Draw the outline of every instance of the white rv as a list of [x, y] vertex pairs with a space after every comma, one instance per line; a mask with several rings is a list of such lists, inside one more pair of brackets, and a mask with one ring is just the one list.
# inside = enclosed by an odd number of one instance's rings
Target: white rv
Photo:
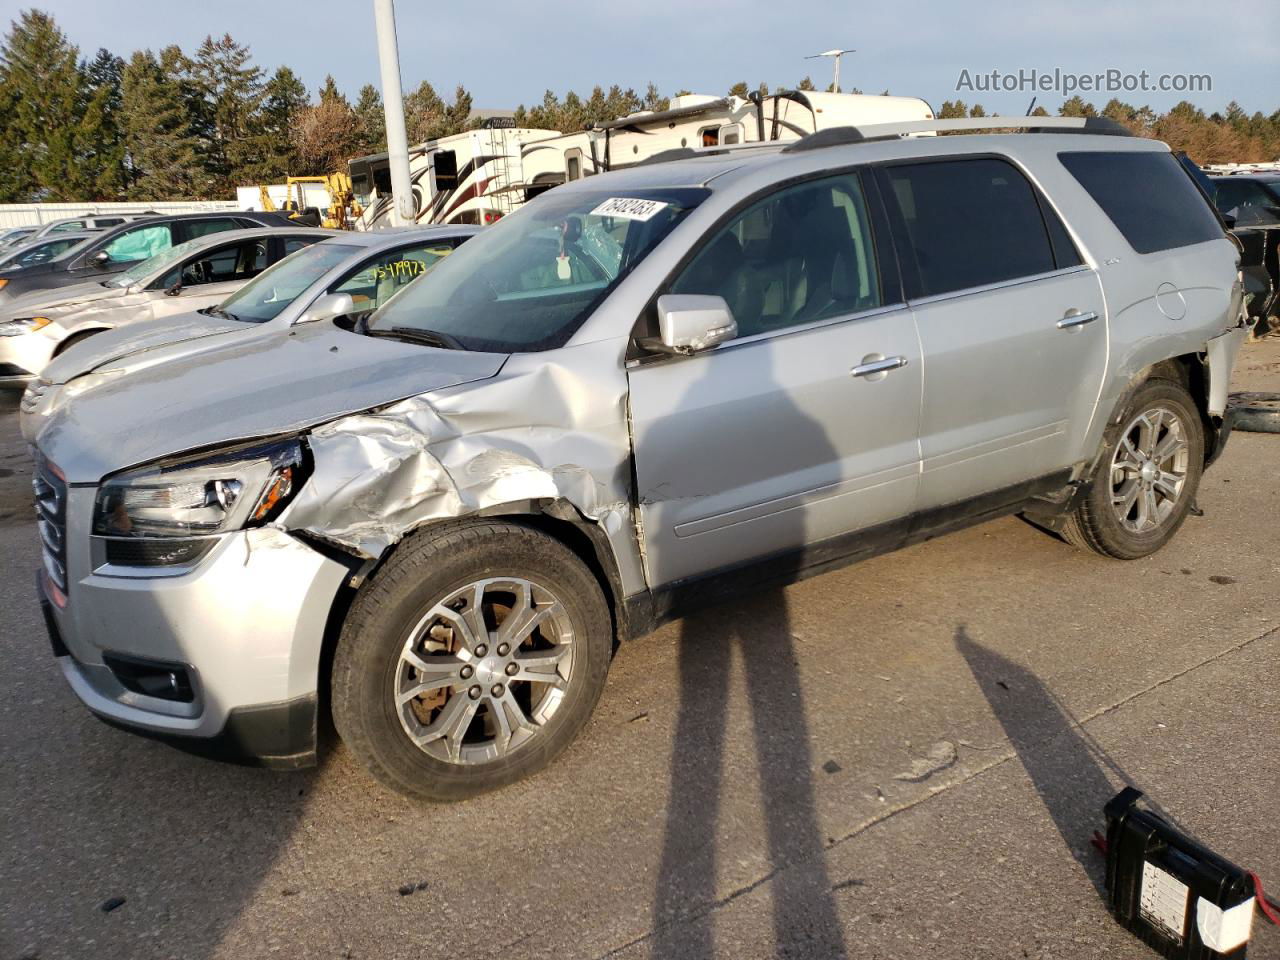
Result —
[[[417, 222], [424, 224], [487, 224], [497, 220], [525, 198], [511, 190], [512, 185], [523, 183], [522, 152], [530, 143], [559, 136], [558, 131], [518, 128], [505, 118], [491, 118], [479, 129], [419, 144], [409, 149], [410, 172]], [[356, 229], [372, 229], [391, 225], [391, 187], [388, 157], [384, 153], [353, 159], [349, 165], [354, 193], [363, 210]]]
[[522, 162], [526, 199], [560, 183], [642, 162], [669, 151], [713, 148], [757, 142], [788, 141], [831, 127], [934, 119], [930, 104], [917, 98], [830, 93], [811, 91], [789, 91], [767, 96], [753, 94], [749, 98], [688, 95], [672, 98], [669, 109], [659, 112], [643, 111], [582, 131], [526, 145]]
[[[543, 191], [564, 182], [642, 162], [671, 150], [710, 149], [756, 142], [789, 141], [831, 127], [934, 119], [929, 103], [917, 98], [797, 91], [764, 96], [754, 94], [748, 98], [689, 95], [672, 98], [669, 110], [643, 111], [573, 133], [514, 127], [511, 120], [491, 119], [480, 129], [410, 147], [410, 176], [419, 223], [490, 224]], [[386, 153], [350, 161], [353, 189], [364, 210], [357, 228], [368, 229], [390, 224], [390, 176]]]

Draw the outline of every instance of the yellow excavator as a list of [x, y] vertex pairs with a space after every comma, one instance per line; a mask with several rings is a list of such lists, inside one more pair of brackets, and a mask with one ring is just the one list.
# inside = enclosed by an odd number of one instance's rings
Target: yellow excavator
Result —
[[[259, 186], [262, 209], [266, 212], [286, 212], [291, 219], [308, 225], [336, 229], [353, 229], [363, 210], [354, 195], [350, 178], [346, 172], [338, 172], [317, 176], [286, 176], [287, 195], [283, 207], [277, 207], [270, 195], [268, 186], [264, 184]], [[325, 210], [305, 205], [304, 184], [319, 184], [324, 186], [330, 198], [330, 206]]]

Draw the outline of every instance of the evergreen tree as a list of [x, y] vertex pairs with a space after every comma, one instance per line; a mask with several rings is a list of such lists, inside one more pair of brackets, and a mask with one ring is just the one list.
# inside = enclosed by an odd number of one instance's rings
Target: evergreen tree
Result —
[[125, 180], [123, 136], [120, 128], [124, 61], [104, 48], [100, 48], [95, 57], [84, 68], [89, 97], [86, 109], [86, 153], [82, 160], [87, 175], [93, 178], [96, 197], [104, 199], [118, 199], [123, 196]]
[[248, 46], [236, 43], [228, 33], [217, 40], [208, 35], [198, 49], [191, 67], [191, 79], [201, 102], [199, 114], [204, 126], [207, 169], [223, 192], [230, 192], [242, 181], [255, 179], [267, 157], [268, 145], [261, 133], [258, 116], [264, 97], [262, 68], [252, 64]]
[[358, 130], [359, 149], [364, 155], [386, 151], [385, 117], [383, 104], [379, 91], [371, 84], [367, 84], [360, 90], [354, 109]]
[[257, 135], [262, 145], [262, 158], [255, 178], [260, 182], [273, 182], [282, 180], [293, 171], [296, 165], [293, 131], [302, 113], [310, 107], [309, 98], [305, 87], [289, 67], [281, 66], [266, 83], [263, 92], [263, 106], [257, 117]]
[[149, 51], [135, 52], [122, 74], [121, 128], [123, 136], [129, 199], [156, 200], [205, 197], [209, 195], [210, 181], [204, 166], [200, 140], [191, 127], [191, 93], [184, 85], [181, 71], [185, 61], [177, 47], [168, 47], [158, 58]]
[[94, 124], [86, 124], [88, 84], [78, 62], [78, 53], [49, 15], [36, 10], [23, 11], [0, 45], [0, 85], [6, 89], [5, 132], [6, 147], [19, 168], [11, 188], [14, 195], [24, 199], [57, 201], [97, 198], [94, 170], [85, 170], [79, 161], [91, 147]]

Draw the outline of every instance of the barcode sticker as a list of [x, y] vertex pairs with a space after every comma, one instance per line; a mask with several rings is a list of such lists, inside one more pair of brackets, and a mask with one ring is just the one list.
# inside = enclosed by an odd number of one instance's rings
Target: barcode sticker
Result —
[[591, 215], [605, 217], [613, 217], [641, 221], [647, 221], [669, 205], [665, 202], [634, 198], [626, 198], [614, 197], [603, 202], [591, 211]]
[[1189, 896], [1189, 888], [1170, 874], [1149, 862], [1144, 861], [1139, 907], [1141, 917], [1179, 945], [1183, 943], [1186, 927], [1186, 920]]

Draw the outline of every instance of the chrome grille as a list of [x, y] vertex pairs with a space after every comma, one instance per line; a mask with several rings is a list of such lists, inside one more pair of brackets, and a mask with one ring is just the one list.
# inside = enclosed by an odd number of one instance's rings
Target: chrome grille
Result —
[[56, 476], [45, 463], [39, 462], [33, 480], [38, 529], [42, 546], [42, 557], [45, 570], [53, 584], [66, 594], [68, 586], [66, 570], [66, 528], [67, 492], [65, 482]]

